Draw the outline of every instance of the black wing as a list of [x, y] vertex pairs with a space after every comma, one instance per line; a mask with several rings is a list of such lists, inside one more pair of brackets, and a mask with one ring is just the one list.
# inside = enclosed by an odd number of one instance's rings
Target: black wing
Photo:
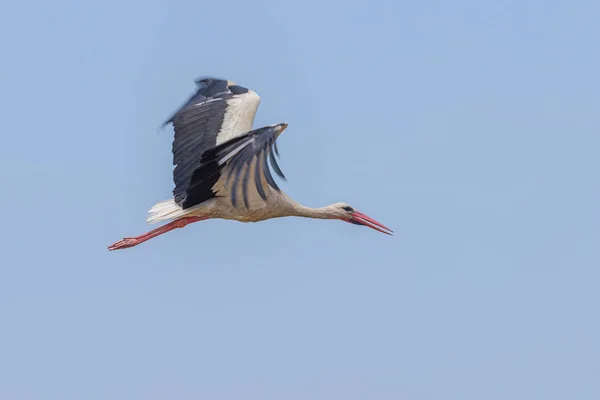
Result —
[[[247, 190], [249, 181], [253, 181], [259, 194], [264, 201], [268, 198], [262, 185], [261, 174], [272, 188], [278, 191], [280, 190], [270, 172], [269, 163], [277, 175], [285, 180], [285, 176], [277, 163], [275, 155], [279, 155], [277, 150], [276, 139], [287, 126], [286, 124], [265, 127], [251, 131], [206, 151], [202, 155], [201, 166], [194, 171], [186, 193], [186, 200], [182, 205], [183, 210], [207, 200], [206, 192], [210, 183], [210, 189], [218, 179], [225, 174], [227, 187], [231, 182], [231, 203], [237, 207], [238, 191], [238, 182], [242, 181], [242, 197], [245, 205], [248, 209], [248, 194]], [[249, 167], [254, 160], [257, 161], [253, 176]], [[244, 166], [248, 166], [243, 174]]]
[[[230, 81], [212, 78], [207, 78], [195, 81], [198, 87], [196, 92], [176, 113], [163, 124], [173, 123], [175, 133], [172, 147], [174, 168], [173, 177], [175, 186], [173, 193], [176, 203], [181, 205], [186, 202], [187, 190], [193, 173], [199, 167], [202, 153], [216, 145], [220, 136], [233, 137], [248, 132], [251, 128], [260, 99], [257, 94]], [[203, 196], [213, 196], [212, 191], [208, 191]], [[228, 118], [234, 122], [226, 123]]]

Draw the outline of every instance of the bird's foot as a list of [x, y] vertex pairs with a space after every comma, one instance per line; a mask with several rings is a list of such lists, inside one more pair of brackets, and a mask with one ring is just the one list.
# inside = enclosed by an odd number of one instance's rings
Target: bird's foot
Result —
[[177, 228], [182, 228], [191, 223], [192, 223], [208, 219], [210, 217], [200, 217], [193, 216], [189, 217], [184, 217], [169, 223], [137, 237], [131, 237], [125, 238], [115, 243], [108, 247], [109, 251], [133, 247], [150, 239]]
[[109, 252], [110, 251], [127, 248], [133, 247], [139, 244], [141, 241], [135, 238], [125, 238], [108, 247]]

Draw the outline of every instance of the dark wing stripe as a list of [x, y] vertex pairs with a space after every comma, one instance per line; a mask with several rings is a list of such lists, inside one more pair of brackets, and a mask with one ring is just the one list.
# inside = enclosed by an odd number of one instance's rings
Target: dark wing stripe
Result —
[[[239, 155], [229, 166], [230, 171], [235, 171], [235, 178], [234, 182], [231, 187], [231, 199], [234, 206], [236, 205], [235, 196], [237, 195], [238, 185], [237, 185], [241, 172], [246, 164], [249, 167], [252, 160], [253, 159], [252, 148], [249, 144], [238, 153]], [[248, 176], [249, 170], [247, 170], [243, 177], [242, 186], [243, 193], [242, 193], [245, 206], [249, 209], [248, 202], [247, 194]]]
[[254, 177], [255, 185], [260, 196], [265, 202], [266, 200], [266, 194], [262, 185], [261, 176], [261, 157], [264, 157], [264, 152], [262, 152], [258, 154], [257, 159], [255, 165], [255, 175]]
[[248, 183], [250, 176], [250, 172], [253, 161], [260, 155], [260, 153], [256, 154], [252, 154], [252, 148], [249, 146], [246, 148], [249, 149], [248, 154], [244, 163], [241, 167], [242, 168], [246, 165], [247, 170], [244, 176], [243, 185], [243, 196], [245, 205], [247, 209], [249, 208], [248, 201]]
[[236, 207], [237, 201], [237, 185], [239, 181], [241, 174], [242, 169], [240, 168], [236, 170], [235, 171], [235, 176], [232, 184], [233, 190], [231, 190], [231, 201], [235, 208]]
[[279, 188], [275, 182], [270, 172], [269, 167], [267, 161], [267, 154], [263, 154], [263, 173], [269, 185], [275, 189], [276, 190], [280, 190]]
[[242, 186], [242, 191], [244, 203], [246, 209], [249, 209], [248, 194], [248, 179], [245, 178], [243, 181]]
[[278, 176], [279, 176], [283, 179], [286, 180], [286, 178], [280, 168], [276, 160], [276, 158], [273, 152], [273, 143], [270, 148], [269, 155], [270, 162], [272, 167]]

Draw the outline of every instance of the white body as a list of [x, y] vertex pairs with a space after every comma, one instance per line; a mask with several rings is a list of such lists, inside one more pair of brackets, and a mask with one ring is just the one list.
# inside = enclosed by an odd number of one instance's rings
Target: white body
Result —
[[[261, 181], [263, 189], [267, 195], [267, 202], [261, 198], [253, 182], [249, 183], [247, 187], [249, 209], [246, 208], [240, 195], [237, 202], [237, 208], [232, 205], [230, 198], [232, 178], [226, 187], [226, 176], [221, 177], [214, 187], [217, 196], [194, 207], [184, 210], [172, 199], [159, 202], [150, 209], [147, 222], [153, 223], [177, 219], [186, 216], [203, 216], [235, 220], [243, 222], [256, 222], [271, 218], [293, 215], [299, 206], [282, 191], [277, 191], [267, 184], [266, 180], [261, 173]], [[250, 165], [252, 177], [256, 166], [256, 159]], [[242, 182], [238, 182], [237, 194], [242, 194]]]

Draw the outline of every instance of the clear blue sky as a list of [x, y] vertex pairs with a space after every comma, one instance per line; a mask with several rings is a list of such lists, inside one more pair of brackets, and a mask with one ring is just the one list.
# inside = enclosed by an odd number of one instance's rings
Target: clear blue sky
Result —
[[[600, 4], [596, 1], [251, 1], [42, 1], [2, 3], [0, 15], [0, 106], [3, 118], [0, 165], [2, 221], [0, 267], [0, 398], [9, 400], [182, 399], [452, 399], [461, 400], [598, 399], [600, 395], [600, 244], [600, 51]], [[106, 246], [122, 237], [146, 232], [146, 210], [171, 195], [171, 128], [157, 134], [157, 127], [194, 90], [193, 78], [205, 75], [224, 77], [255, 89], [263, 97], [255, 124], [290, 123], [279, 143], [288, 194], [309, 207], [344, 201], [396, 230], [394, 237], [340, 222], [283, 219], [254, 224], [220, 221], [201, 222], [126, 251], [109, 253]]]

